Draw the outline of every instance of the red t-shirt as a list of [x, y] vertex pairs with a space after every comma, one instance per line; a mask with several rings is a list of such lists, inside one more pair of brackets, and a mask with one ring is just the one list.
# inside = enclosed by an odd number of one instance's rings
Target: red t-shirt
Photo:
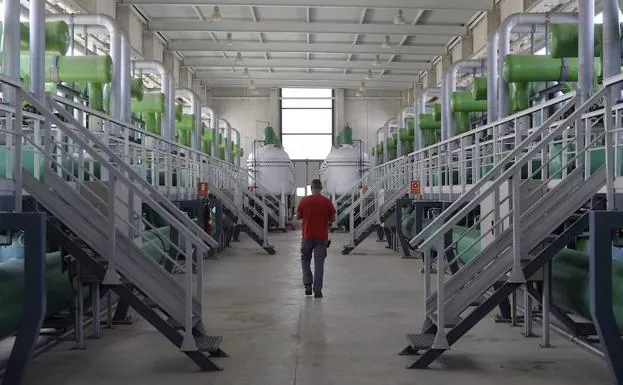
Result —
[[301, 199], [297, 212], [297, 214], [302, 220], [302, 231], [303, 239], [324, 240], [328, 240], [329, 234], [329, 225], [331, 218], [335, 215], [336, 211], [331, 201], [322, 195], [310, 195]]

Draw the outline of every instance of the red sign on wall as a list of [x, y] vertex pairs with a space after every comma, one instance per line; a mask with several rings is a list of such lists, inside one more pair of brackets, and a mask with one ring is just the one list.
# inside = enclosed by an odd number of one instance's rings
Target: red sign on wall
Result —
[[203, 197], [207, 197], [209, 194], [208, 182], [199, 182], [198, 184], [198, 188], [197, 192], [198, 196]]
[[412, 180], [410, 183], [410, 194], [413, 195], [421, 195], [421, 188], [420, 181], [418, 180]]

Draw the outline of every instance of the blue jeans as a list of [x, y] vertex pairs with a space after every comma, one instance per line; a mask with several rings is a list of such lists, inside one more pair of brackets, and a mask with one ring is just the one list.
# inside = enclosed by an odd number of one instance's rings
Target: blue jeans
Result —
[[[303, 276], [303, 284], [306, 286], [313, 286], [314, 292], [320, 292], [323, 287], [324, 264], [327, 254], [327, 249], [328, 241], [323, 240], [303, 239], [301, 247], [301, 260]], [[312, 273], [311, 267], [312, 255], [314, 260], [314, 272]]]

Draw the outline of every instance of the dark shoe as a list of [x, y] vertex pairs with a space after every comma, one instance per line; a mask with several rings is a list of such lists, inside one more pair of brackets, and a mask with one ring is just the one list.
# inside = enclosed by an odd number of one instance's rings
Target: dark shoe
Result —
[[314, 294], [314, 298], [323, 298], [323, 296], [322, 291], [316, 291]]
[[310, 296], [313, 294], [312, 289], [312, 287], [310, 286], [306, 286], [305, 289], [305, 295]]

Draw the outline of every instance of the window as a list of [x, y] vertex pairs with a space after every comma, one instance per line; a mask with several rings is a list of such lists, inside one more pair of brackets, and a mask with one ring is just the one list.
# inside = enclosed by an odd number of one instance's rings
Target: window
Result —
[[283, 88], [281, 92], [281, 141], [285, 150], [292, 160], [323, 160], [331, 150], [333, 139], [333, 89]]
[[297, 187], [296, 191], [297, 197], [302, 197], [306, 195], [306, 189], [302, 187]]

